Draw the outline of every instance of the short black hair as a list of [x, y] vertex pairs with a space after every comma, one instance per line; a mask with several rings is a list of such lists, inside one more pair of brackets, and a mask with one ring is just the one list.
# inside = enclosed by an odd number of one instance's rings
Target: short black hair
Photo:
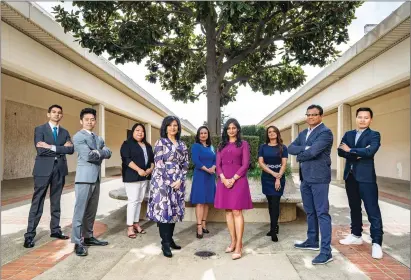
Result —
[[48, 109], [48, 113], [51, 113], [51, 111], [53, 108], [57, 108], [61, 110], [63, 113], [63, 109], [60, 105], [54, 104], [55, 105], [51, 105]]
[[80, 120], [82, 120], [84, 116], [84, 115], [89, 114], [90, 114], [94, 115], [95, 119], [97, 114], [95, 109], [91, 108], [84, 108], [80, 113]]
[[145, 145], [149, 145], [149, 144], [146, 139], [146, 133], [145, 126], [141, 123], [135, 123], [132, 128], [131, 131], [130, 135], [129, 140], [135, 140], [133, 136], [133, 134], [135, 130], [138, 126], [142, 127], [144, 133], [144, 137], [143, 137], [142, 141]]
[[202, 129], [206, 129], [208, 133], [208, 137], [206, 141], [206, 144], [208, 147], [211, 146], [211, 141], [210, 132], [207, 126], [201, 126], [197, 131], [197, 133], [195, 138], [195, 142], [201, 144], [200, 139], [200, 132]]
[[320, 116], [324, 115], [323, 114], [323, 108], [319, 105], [311, 104], [313, 105], [310, 105], [307, 109], [307, 110], [314, 109], [318, 109], [319, 111]]
[[358, 116], [359, 112], [363, 111], [371, 113], [370, 114], [371, 118], [373, 118], [373, 110], [372, 112], [371, 108], [367, 107], [361, 107], [357, 109], [356, 113], [356, 117]]
[[176, 135], [176, 140], [180, 140], [181, 132], [181, 124], [179, 118], [175, 116], [167, 116], [163, 119], [162, 124], [160, 130], [160, 137], [163, 138], [168, 138], [167, 133], [167, 127], [174, 121], [176, 121], [178, 125], [178, 131]]

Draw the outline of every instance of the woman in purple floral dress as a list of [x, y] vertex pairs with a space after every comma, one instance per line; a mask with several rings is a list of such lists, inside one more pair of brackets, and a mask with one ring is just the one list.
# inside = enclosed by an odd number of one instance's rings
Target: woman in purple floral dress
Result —
[[168, 116], [163, 120], [160, 132], [160, 139], [155, 143], [154, 152], [154, 157], [155, 167], [152, 176], [150, 188], [147, 215], [148, 219], [157, 222], [161, 239], [162, 249], [164, 256], [168, 257], [172, 257], [171, 249], [182, 249], [173, 241], [173, 234], [176, 222], [183, 220], [185, 209], [185, 183], [189, 160], [187, 147], [184, 142], [180, 141], [181, 129], [181, 125], [179, 119], [173, 116]]

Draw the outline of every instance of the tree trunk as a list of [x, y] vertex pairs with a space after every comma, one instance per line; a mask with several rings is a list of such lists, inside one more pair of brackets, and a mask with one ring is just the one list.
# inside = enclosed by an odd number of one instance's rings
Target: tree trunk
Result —
[[209, 11], [207, 17], [205, 26], [206, 32], [206, 45], [207, 51], [206, 64], [207, 96], [207, 119], [208, 127], [212, 136], [219, 136], [221, 133], [221, 119], [220, 96], [220, 89], [219, 84], [217, 80], [217, 70], [216, 39], [216, 19], [217, 15], [211, 1], [209, 4]]

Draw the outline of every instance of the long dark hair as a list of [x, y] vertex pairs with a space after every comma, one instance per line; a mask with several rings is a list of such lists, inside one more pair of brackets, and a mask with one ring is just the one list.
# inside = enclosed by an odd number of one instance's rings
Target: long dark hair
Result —
[[270, 128], [273, 128], [275, 133], [277, 134], [277, 142], [279, 147], [280, 153], [280, 157], [282, 157], [283, 149], [283, 142], [280, 131], [279, 130], [276, 126], [269, 126], [266, 130], [266, 141], [265, 139], [266, 144], [270, 143], [270, 141], [269, 137], [268, 132]]
[[229, 141], [229, 137], [227, 131], [230, 124], [234, 124], [237, 128], [236, 142], [235, 142], [237, 147], [241, 147], [242, 143], [241, 134], [241, 127], [239, 123], [236, 119], [232, 118], [229, 118], [224, 125], [222, 135], [222, 140], [219, 146], [219, 151], [220, 151], [227, 145]]
[[202, 129], [206, 129], [208, 134], [208, 138], [206, 140], [206, 144], [208, 147], [211, 146], [211, 140], [210, 133], [208, 127], [204, 126], [201, 126], [197, 131], [196, 137], [195, 138], [195, 142], [201, 144], [200, 137], [200, 132]]
[[136, 141], [133, 136], [135, 130], [138, 126], [142, 127], [144, 134], [144, 138], [143, 136], [142, 142], [146, 145], [150, 146], [151, 145], [147, 142], [146, 137], [146, 133], [145, 126], [143, 124], [139, 123], [135, 123], [132, 128], [131, 130], [131, 134], [130, 135], [129, 140], [133, 140]]
[[180, 140], [181, 132], [181, 124], [179, 118], [178, 118], [174, 116], [167, 116], [163, 119], [162, 124], [160, 130], [160, 137], [163, 138], [168, 138], [167, 133], [167, 127], [174, 121], [176, 121], [178, 125], [178, 131], [176, 135], [176, 140]]

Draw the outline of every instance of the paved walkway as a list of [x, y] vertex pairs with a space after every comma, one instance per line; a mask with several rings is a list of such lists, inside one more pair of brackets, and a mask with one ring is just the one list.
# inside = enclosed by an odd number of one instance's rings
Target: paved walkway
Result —
[[[295, 222], [280, 225], [279, 243], [273, 243], [265, 234], [268, 230], [268, 223], [249, 223], [245, 225], [244, 248], [244, 257], [233, 262], [230, 255], [223, 252], [228, 243], [228, 233], [224, 223], [210, 223], [209, 228], [211, 232], [201, 240], [195, 239], [195, 224], [190, 222], [177, 223], [175, 236], [177, 241], [183, 246], [183, 250], [176, 252], [172, 259], [164, 258], [161, 253], [157, 226], [149, 221], [145, 225], [148, 234], [139, 236], [134, 240], [127, 238], [125, 234], [125, 202], [109, 198], [108, 191], [120, 187], [121, 179], [111, 179], [102, 184], [101, 196], [96, 225], [96, 234], [110, 242], [109, 246], [101, 248], [90, 248], [88, 258], [79, 258], [72, 253], [73, 246], [67, 241], [53, 240], [49, 238], [48, 225], [50, 220], [49, 201], [46, 199], [45, 212], [36, 239], [36, 247], [27, 250], [22, 246], [30, 200], [5, 206], [2, 212], [2, 279], [194, 279], [310, 279], [338, 279], [410, 279], [410, 242], [410, 210], [382, 201], [380, 203], [384, 224], [384, 259], [378, 261], [370, 258], [370, 245], [344, 247], [338, 244], [338, 239], [348, 233], [349, 211], [344, 189], [331, 185], [330, 192], [331, 213], [333, 220], [333, 253], [335, 261], [323, 266], [312, 266], [311, 261], [317, 252], [299, 251], [293, 248], [293, 241], [304, 240], [306, 228], [304, 216]], [[74, 193], [69, 191], [62, 196], [62, 224], [65, 233], [69, 233], [74, 203]], [[196, 257], [195, 253], [202, 250], [214, 252], [214, 256], [207, 258]], [[364, 238], [369, 242], [368, 229]]]

